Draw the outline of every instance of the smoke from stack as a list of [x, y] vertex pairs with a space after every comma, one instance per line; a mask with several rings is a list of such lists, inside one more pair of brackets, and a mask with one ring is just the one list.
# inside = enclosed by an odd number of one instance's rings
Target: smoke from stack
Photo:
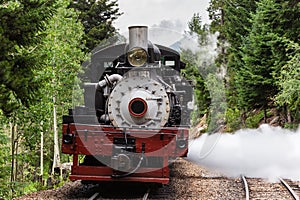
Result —
[[256, 129], [248, 129], [240, 130], [233, 134], [225, 133], [218, 133], [210, 135], [204, 134], [200, 137], [194, 140], [190, 141], [189, 148], [188, 160], [210, 169], [212, 169], [231, 177], [237, 177], [242, 174], [248, 177], [256, 177], [265, 178], [271, 180], [276, 180], [278, 177], [287, 178], [294, 180], [300, 180], [300, 127], [296, 132], [278, 127], [272, 127], [265, 124]]

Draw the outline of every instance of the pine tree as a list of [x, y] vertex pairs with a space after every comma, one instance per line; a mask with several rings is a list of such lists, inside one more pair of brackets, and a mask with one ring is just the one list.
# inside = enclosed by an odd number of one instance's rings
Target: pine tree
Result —
[[[51, 170], [51, 165], [53, 162], [55, 168], [58, 164], [59, 140], [56, 134], [54, 142], [54, 129], [58, 129], [56, 133], [60, 130], [59, 125], [62, 119], [62, 115], [66, 113], [68, 108], [72, 107], [73, 87], [76, 86], [76, 79], [81, 68], [81, 60], [83, 60], [84, 54], [79, 46], [84, 33], [82, 23], [77, 21], [78, 13], [71, 9], [66, 8], [69, 4], [68, 0], [57, 0], [54, 5], [57, 9], [46, 25], [45, 35], [42, 39], [39, 45], [39, 51], [32, 52], [33, 56], [39, 58], [43, 58], [40, 69], [33, 71], [39, 84], [39, 101], [27, 107], [21, 106], [12, 113], [11, 125], [18, 128], [15, 132], [15, 137], [11, 136], [12, 142], [16, 150], [14, 154], [18, 154], [15, 158], [15, 164], [11, 169], [15, 181], [20, 183], [31, 182], [41, 175], [38, 171], [40, 158], [41, 144], [41, 132], [43, 132], [44, 148], [48, 150], [44, 152], [44, 158], [45, 174]], [[12, 182], [5, 185], [10, 187], [5, 188], [8, 192], [11, 188], [14, 190], [13, 197], [21, 194], [27, 191], [28, 184], [15, 184]], [[30, 185], [31, 188], [35, 187], [40, 188], [38, 182]], [[2, 138], [0, 129], [0, 144]], [[54, 112], [54, 106], [56, 110], [56, 118]], [[1, 113], [0, 111], [0, 126], [1, 124]], [[0, 195], [2, 186], [0, 183]], [[56, 148], [56, 153], [52, 151]], [[56, 127], [54, 122], [57, 121]], [[55, 148], [53, 144], [57, 144]], [[4, 169], [0, 164], [0, 168]], [[11, 162], [8, 159], [7, 163]], [[4, 153], [1, 148], [0, 151]]]
[[54, 11], [53, 4], [54, 0], [21, 0], [17, 1], [2, 1], [0, 7], [0, 44], [0, 109], [7, 115], [17, 108], [22, 104], [28, 106], [34, 101], [40, 84], [36, 80], [34, 71], [40, 69], [42, 60], [34, 56], [34, 52], [38, 51], [40, 42], [44, 36], [43, 32], [45, 29], [46, 23], [50, 18]]
[[213, 32], [218, 32], [219, 34], [218, 40], [219, 52], [218, 58], [216, 60], [216, 65], [221, 65], [226, 69], [227, 73], [225, 79], [227, 90], [227, 97], [230, 106], [235, 107], [236, 103], [236, 99], [237, 93], [235, 86], [234, 79], [236, 71], [238, 71], [240, 66], [242, 65], [240, 49], [244, 39], [248, 35], [251, 26], [250, 17], [250, 13], [254, 12], [256, 8], [256, 4], [254, 3], [258, 0], [225, 0], [221, 1], [211, 0], [209, 9], [208, 9], [210, 17], [212, 21], [210, 28]]
[[206, 24], [202, 25], [202, 21], [201, 17], [199, 13], [195, 13], [192, 18], [188, 25], [190, 31], [189, 32], [190, 35], [197, 34], [198, 40], [199, 45], [207, 45], [208, 41], [208, 38], [207, 38], [210, 32], [209, 31], [209, 25]]
[[293, 23], [294, 19], [287, 16], [287, 12], [292, 16], [299, 16], [299, 5], [298, 7], [291, 5], [289, 1], [261, 0], [257, 5], [257, 9], [256, 13], [252, 15], [252, 26], [248, 36], [244, 41], [242, 48], [242, 60], [244, 63], [237, 74], [236, 81], [239, 93], [240, 101], [240, 105], [248, 109], [259, 107], [267, 108], [268, 104], [273, 103], [273, 98], [278, 92], [278, 86], [276, 81], [282, 68], [287, 62], [289, 58], [288, 58], [286, 49], [288, 44], [286, 38], [293, 41], [297, 41], [298, 37], [296, 36], [295, 29], [299, 31], [299, 19], [296, 19], [296, 23]]
[[121, 14], [118, 7], [117, 1], [103, 0], [95, 1], [97, 0], [75, 0], [71, 3], [70, 7], [74, 8], [80, 12], [79, 18], [84, 26], [85, 30], [85, 35], [83, 39], [83, 44], [84, 42], [87, 48], [86, 51], [89, 52], [94, 49], [98, 45], [99, 45], [101, 41], [110, 37], [114, 36], [116, 30], [112, 24]]
[[[239, 103], [240, 107], [246, 110], [257, 108], [263, 108], [265, 112], [268, 106], [268, 105], [273, 103], [273, 97], [277, 94], [278, 90], [274, 76], [281, 68], [283, 63], [286, 59], [284, 58], [285, 50], [284, 43], [280, 35], [280, 30], [281, 28], [278, 16], [282, 7], [281, 3], [277, 3], [273, 0], [261, 0], [257, 5], [257, 9], [256, 13], [252, 15], [252, 26], [249, 34], [244, 41], [242, 48], [242, 61], [244, 62], [239, 71], [237, 72], [236, 81], [239, 98]], [[266, 114], [265, 119], [266, 121]]]
[[224, 30], [226, 37], [226, 39], [229, 44], [226, 50], [227, 64], [226, 62], [227, 70], [227, 78], [226, 76], [227, 84], [227, 94], [230, 106], [235, 107], [237, 99], [237, 93], [235, 84], [233, 80], [240, 68], [243, 64], [241, 52], [241, 47], [245, 38], [249, 35], [249, 31], [251, 27], [250, 14], [256, 11], [256, 5], [255, 0], [232, 0], [230, 1], [226, 1], [225, 14]]
[[213, 33], [218, 33], [218, 48], [219, 54], [217, 59], [216, 60], [216, 64], [219, 66], [225, 66], [227, 62], [226, 57], [226, 45], [227, 41], [225, 31], [225, 26], [224, 26], [226, 15], [225, 11], [226, 5], [226, 1], [224, 0], [211, 0], [210, 3], [208, 10], [209, 14], [209, 18], [211, 21], [210, 27], [210, 31]]
[[53, 139], [54, 143], [53, 147], [53, 163], [51, 173], [53, 175], [55, 167], [60, 167], [61, 162], [60, 161], [58, 129], [63, 113], [67, 113], [67, 108], [71, 107], [74, 86], [76, 86], [77, 77], [81, 68], [80, 64], [84, 57], [84, 53], [80, 47], [81, 40], [84, 33], [82, 24], [76, 20], [78, 13], [72, 9], [68, 8], [69, 2], [68, 0], [57, 0], [57, 12], [49, 22], [48, 29], [46, 30], [47, 36], [43, 43], [43, 50], [39, 53], [48, 55], [45, 61], [46, 64], [42, 73], [41, 76], [48, 80], [43, 89], [44, 93], [43, 100], [39, 106], [35, 107], [38, 111], [36, 112], [44, 112], [44, 108], [48, 109], [47, 117], [53, 119], [50, 126], [53, 126]]
[[[227, 84], [227, 94], [230, 108], [238, 112], [243, 112], [257, 108], [266, 108], [274, 103], [274, 97], [283, 86], [283, 82], [282, 77], [288, 77], [281, 72], [284, 65], [286, 70], [287, 63], [291, 59], [289, 55], [294, 52], [288, 47], [291, 42], [299, 44], [300, 20], [300, 5], [299, 1], [279, 0], [253, 0], [249, 1], [243, 0], [223, 0], [221, 1], [211, 0], [209, 9], [210, 17], [212, 21], [211, 30], [218, 31], [221, 37], [219, 40], [219, 48], [224, 44], [224, 52], [220, 50], [218, 64], [227, 67], [227, 75], [225, 81]], [[243, 119], [246, 116], [242, 115]]]
[[198, 55], [190, 50], [183, 50], [181, 53], [181, 57], [184, 63], [186, 63], [186, 66], [182, 73], [184, 74], [187, 80], [193, 80], [194, 91], [195, 95], [195, 103], [197, 106], [197, 112], [193, 112], [193, 122], [198, 122], [198, 119], [202, 117], [203, 115], [208, 113], [209, 107], [211, 102], [209, 90], [208, 89], [204, 79], [203, 74], [200, 73], [198, 64], [197, 63]]
[[278, 105], [286, 108], [287, 122], [290, 123], [295, 122], [299, 122], [300, 120], [299, 110], [300, 106], [300, 50], [300, 44], [290, 41], [289, 47], [288, 49], [290, 53], [289, 58], [290, 59], [282, 68], [277, 82], [279, 86], [280, 91], [276, 97], [276, 102]]

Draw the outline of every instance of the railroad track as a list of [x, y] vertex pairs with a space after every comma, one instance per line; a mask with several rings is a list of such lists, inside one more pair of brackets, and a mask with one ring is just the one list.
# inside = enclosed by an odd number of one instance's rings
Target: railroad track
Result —
[[98, 198], [99, 194], [99, 192], [97, 192], [93, 194], [88, 200], [96, 200]]
[[151, 190], [150, 187], [149, 187], [143, 197], [142, 200], [147, 200]]
[[250, 199], [250, 193], [249, 195], [250, 191], [249, 193], [249, 187], [245, 176], [242, 175], [241, 178], [244, 186], [245, 192], [245, 199], [248, 200]]
[[[141, 183], [126, 183], [108, 182], [92, 185], [72, 184], [76, 187], [66, 187], [61, 190], [61, 194], [55, 191], [49, 196], [60, 197], [56, 199], [91, 199], [89, 200], [103, 199], [183, 199], [195, 200], [218, 199], [241, 199], [262, 200], [277, 199], [284, 200], [299, 199], [296, 197], [292, 197], [290, 193], [281, 182], [273, 183], [268, 182], [262, 179], [245, 177], [228, 178], [216, 173], [204, 170], [196, 165], [184, 160], [179, 160], [171, 166], [171, 178], [169, 184], [158, 187], [151, 184]], [[296, 194], [300, 195], [300, 182], [293, 182], [288, 180], [284, 180], [295, 192]]]
[[289, 180], [285, 180], [279, 177], [280, 183], [269, 183], [261, 179], [253, 178], [246, 178], [246, 177], [242, 175], [241, 177], [244, 187], [245, 194], [245, 198], [246, 200], [255, 199], [290, 199], [299, 200], [300, 189], [300, 185], [296, 184]]
[[281, 178], [279, 178], [280, 182], [284, 185], [293, 197], [294, 200], [299, 200], [300, 189], [300, 185], [298, 184], [293, 183], [291, 180], [285, 180]]
[[[101, 195], [102, 191], [98, 191], [96, 192], [89, 198], [87, 199], [89, 200], [106, 199], [126, 199], [128, 198], [128, 194], [121, 194], [121, 197], [119, 193], [119, 195], [112, 194], [111, 196], [107, 194], [102, 194]], [[150, 194], [151, 190], [151, 189], [149, 186], [146, 191], [143, 195], [137, 194], [130, 194], [132, 198], [136, 199], [147, 200]]]

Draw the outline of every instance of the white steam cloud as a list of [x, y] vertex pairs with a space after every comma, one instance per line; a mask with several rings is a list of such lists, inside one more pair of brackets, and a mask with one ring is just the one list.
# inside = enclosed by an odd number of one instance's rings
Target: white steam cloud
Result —
[[190, 141], [188, 160], [196, 163], [200, 165], [220, 172], [232, 177], [236, 177], [242, 174], [248, 177], [254, 177], [265, 178], [271, 180], [275, 180], [279, 177], [286, 178], [293, 180], [300, 180], [300, 128], [296, 131], [292, 131], [277, 127], [272, 127], [265, 124], [256, 129], [246, 129], [237, 131], [235, 134], [221, 133], [211, 134], [213, 135], [203, 134], [200, 138]]
[[167, 29], [175, 31], [179, 33], [184, 33], [184, 31], [186, 27], [186, 23], [183, 22], [178, 19], [174, 20], [163, 20], [159, 22], [161, 23], [152, 25], [152, 28], [158, 28]]

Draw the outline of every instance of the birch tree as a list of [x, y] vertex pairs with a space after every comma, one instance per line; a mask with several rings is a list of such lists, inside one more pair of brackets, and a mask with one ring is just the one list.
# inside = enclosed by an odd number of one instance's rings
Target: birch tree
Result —
[[71, 107], [72, 99], [72, 91], [74, 84], [74, 82], [81, 68], [80, 61], [83, 60], [84, 54], [81, 48], [80, 42], [83, 35], [83, 27], [81, 23], [76, 20], [78, 14], [72, 9], [67, 9], [68, 3], [62, 0], [58, 2], [59, 9], [58, 9], [56, 14], [50, 22], [47, 32], [47, 37], [44, 43], [43, 52], [40, 53], [47, 55], [47, 59], [46, 63], [48, 63], [45, 67], [43, 73], [43, 79], [47, 80], [47, 82], [44, 81], [45, 85], [45, 94], [52, 107], [52, 113], [53, 149], [54, 149], [53, 156], [52, 175], [56, 167], [60, 167], [60, 150], [58, 130], [58, 124], [60, 124], [62, 114], [67, 112], [67, 108]]

